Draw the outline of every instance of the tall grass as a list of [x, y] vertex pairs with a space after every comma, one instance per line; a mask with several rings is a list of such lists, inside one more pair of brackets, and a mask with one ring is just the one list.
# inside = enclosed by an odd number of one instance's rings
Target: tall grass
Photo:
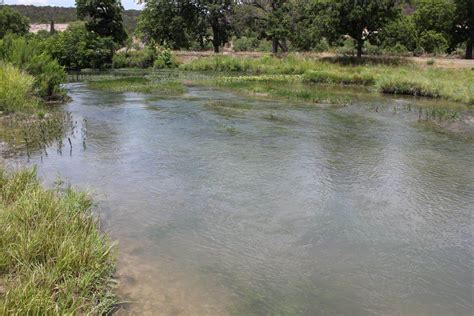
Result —
[[9, 64], [0, 63], [0, 111], [10, 113], [38, 107], [38, 103], [34, 95], [34, 88], [35, 79], [31, 76], [16, 68]]
[[2, 234], [0, 241], [0, 314], [7, 315], [103, 314], [109, 311], [114, 303], [112, 275], [115, 267], [113, 249], [107, 239], [99, 232], [96, 218], [91, 213], [92, 203], [86, 194], [69, 189], [48, 190], [42, 187], [34, 169], [8, 173], [1, 169], [0, 174], [0, 230]]
[[407, 62], [368, 62], [364, 65], [352, 65], [350, 61], [330, 60], [320, 60], [293, 55], [282, 58], [267, 56], [259, 58], [239, 58], [228, 56], [218, 56], [198, 59], [182, 66], [183, 70], [198, 71], [235, 72], [244, 73], [248, 75], [301, 75], [301, 80], [309, 83], [349, 85], [365, 85], [383, 93], [403, 94], [441, 98], [467, 103], [474, 104], [474, 71], [465, 69], [459, 69], [423, 68]]

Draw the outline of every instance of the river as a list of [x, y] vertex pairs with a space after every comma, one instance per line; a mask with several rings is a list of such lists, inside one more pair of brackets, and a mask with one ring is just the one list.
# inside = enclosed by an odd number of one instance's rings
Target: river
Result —
[[71, 113], [77, 124], [71, 150], [57, 151], [55, 146], [48, 148], [48, 155], [34, 152], [29, 159], [22, 152], [9, 158], [11, 163], [37, 165], [40, 176], [49, 186], [60, 179], [92, 193], [105, 230], [118, 244], [118, 294], [125, 303], [119, 314], [198, 315], [471, 315], [473, 308], [473, 261], [474, 145], [471, 140], [419, 124], [408, 114], [369, 110], [380, 102], [382, 108], [392, 109], [391, 103], [416, 102], [382, 97], [344, 107], [333, 107], [249, 97], [192, 85], [184, 96], [164, 98], [130, 93], [109, 93], [90, 90], [83, 84], [70, 84], [68, 88], [72, 101], [63, 108]]

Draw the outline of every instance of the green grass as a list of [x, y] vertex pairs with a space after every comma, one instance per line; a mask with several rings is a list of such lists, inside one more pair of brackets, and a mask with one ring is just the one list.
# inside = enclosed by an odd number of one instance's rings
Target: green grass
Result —
[[[218, 56], [201, 58], [182, 65], [182, 69], [192, 71], [200, 71], [231, 72], [243, 73], [251, 77], [257, 77], [263, 75], [274, 77], [278, 75], [282, 81], [301, 81], [310, 83], [346, 85], [363, 85], [383, 93], [412, 95], [446, 99], [470, 104], [474, 104], [474, 71], [466, 69], [444, 69], [430, 67], [426, 68], [405, 62], [396, 63], [368, 62], [364, 65], [347, 63], [336, 60], [320, 60], [292, 55], [282, 58], [267, 56], [259, 58], [239, 58], [228, 56]], [[275, 78], [267, 78], [259, 81], [276, 81]], [[258, 79], [250, 78], [244, 80], [258, 82]]]
[[113, 293], [114, 283], [112, 278], [115, 268], [113, 248], [107, 239], [99, 232], [97, 219], [91, 213], [92, 203], [86, 194], [70, 189], [46, 190], [40, 183], [33, 169], [10, 173], [0, 170], [0, 230], [2, 234], [0, 241], [0, 314], [9, 315], [101, 314], [111, 310], [116, 301]]
[[302, 77], [298, 75], [263, 75], [261, 76], [246, 76], [220, 77], [210, 82], [216, 86], [230, 89], [242, 92], [256, 96], [267, 96], [295, 100], [301, 100], [319, 103], [344, 104], [350, 103], [350, 97], [343, 94], [329, 91], [326, 89], [315, 89], [315, 87], [302, 83]]
[[151, 93], [163, 95], [176, 95], [184, 93], [184, 88], [181, 83], [172, 81], [162, 82], [155, 82], [144, 77], [123, 77], [125, 78], [111, 79], [107, 79], [88, 82], [88, 86], [93, 89], [111, 92], [131, 92], [152, 94]]
[[29, 75], [9, 64], [0, 63], [0, 111], [10, 113], [38, 108], [38, 102], [34, 94], [34, 90], [35, 78]]

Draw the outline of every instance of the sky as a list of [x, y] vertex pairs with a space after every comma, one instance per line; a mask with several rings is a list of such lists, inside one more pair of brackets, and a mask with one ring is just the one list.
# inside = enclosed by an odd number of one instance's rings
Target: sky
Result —
[[[52, 6], [73, 7], [75, 6], [75, 0], [4, 0], [5, 4], [26, 4], [42, 6], [48, 5]], [[136, 4], [135, 0], [122, 0], [122, 3], [126, 10], [127, 9], [140, 9], [141, 7], [142, 6]]]

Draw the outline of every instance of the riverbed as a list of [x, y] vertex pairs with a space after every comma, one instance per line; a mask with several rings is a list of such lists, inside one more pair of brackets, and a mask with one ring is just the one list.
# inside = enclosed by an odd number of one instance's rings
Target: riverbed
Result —
[[90, 90], [81, 82], [66, 86], [72, 101], [63, 108], [71, 113], [76, 125], [67, 150], [57, 150], [56, 145], [29, 155], [19, 151], [8, 158], [12, 165], [36, 165], [41, 178], [51, 186], [59, 179], [90, 192], [96, 202], [105, 232], [118, 242], [118, 292], [124, 303], [119, 313], [165, 315], [471, 315], [473, 308], [473, 262], [472, 213], [474, 202], [474, 144], [472, 140], [419, 122], [419, 115], [413, 108], [422, 101], [379, 97], [356, 100], [349, 106], [323, 106], [294, 101], [258, 98], [200, 86], [189, 86], [184, 96], [161, 98], [147, 94], [112, 93]]

